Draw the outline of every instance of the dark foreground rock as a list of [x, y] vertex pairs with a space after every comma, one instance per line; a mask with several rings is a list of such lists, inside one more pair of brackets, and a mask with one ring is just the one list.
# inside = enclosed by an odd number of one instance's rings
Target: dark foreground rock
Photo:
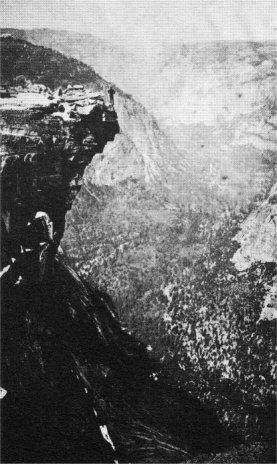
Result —
[[215, 417], [195, 400], [179, 389], [170, 386], [159, 370], [159, 366], [149, 359], [146, 350], [125, 331], [120, 326], [109, 298], [105, 295], [88, 287], [59, 257], [55, 262], [53, 276], [41, 283], [11, 287], [7, 281], [2, 288], [4, 307], [2, 318], [2, 385], [8, 392], [2, 403], [2, 458], [4, 462], [112, 462], [116, 459], [127, 462], [185, 462], [193, 453], [217, 451], [225, 447], [228, 441]]
[[111, 462], [116, 459], [127, 462], [185, 462], [193, 453], [217, 451], [225, 447], [228, 441], [215, 417], [195, 400], [179, 389], [170, 386], [155, 363], [148, 358], [147, 351], [125, 331], [121, 329], [110, 300], [107, 296], [90, 288], [59, 258], [55, 262], [53, 277], [39, 284], [24, 286], [11, 286], [6, 282], [2, 289], [5, 306], [2, 316], [2, 385], [8, 392], [2, 403], [2, 460], [8, 462]]

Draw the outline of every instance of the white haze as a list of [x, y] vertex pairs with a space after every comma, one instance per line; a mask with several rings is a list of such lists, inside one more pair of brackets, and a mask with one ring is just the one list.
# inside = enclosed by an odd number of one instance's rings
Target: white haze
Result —
[[275, 39], [277, 32], [277, 2], [273, 0], [149, 0], [100, 0], [6, 0], [2, 0], [0, 4], [0, 27], [29, 28], [46, 28], [59, 29], [90, 33], [110, 41], [114, 41], [120, 46], [133, 52], [139, 56], [152, 56], [158, 52], [164, 43], [209, 41], [220, 40], [252, 40], [259, 41]]

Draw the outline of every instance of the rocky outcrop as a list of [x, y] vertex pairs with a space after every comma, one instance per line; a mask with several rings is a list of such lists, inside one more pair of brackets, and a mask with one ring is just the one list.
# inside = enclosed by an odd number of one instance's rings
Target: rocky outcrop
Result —
[[[112, 301], [106, 294], [92, 288], [75, 273], [57, 251], [64, 229], [64, 218], [79, 188], [85, 167], [96, 153], [101, 153], [108, 142], [113, 140], [119, 129], [116, 112], [98, 94], [92, 93], [91, 87], [72, 86], [66, 91], [57, 88], [53, 94], [42, 81], [31, 83], [30, 72], [22, 90], [10, 86], [9, 95], [1, 99], [2, 169], [2, 250], [1, 291], [2, 301], [1, 374], [2, 462], [175, 462], [185, 462], [193, 454], [218, 450], [231, 442], [214, 415], [177, 386], [172, 386], [157, 363], [150, 359], [145, 348], [120, 326]], [[19, 40], [19, 49], [29, 56], [28, 44]], [[75, 63], [64, 63], [64, 56], [60, 61], [70, 68], [71, 76], [76, 72]], [[50, 65], [44, 59], [37, 62], [49, 71]], [[18, 51], [12, 37], [4, 39], [12, 42], [15, 57]], [[40, 47], [39, 56], [48, 56], [50, 52], [45, 53]], [[34, 66], [36, 62], [31, 60], [26, 65]], [[11, 72], [9, 78], [12, 82], [14, 77]]]
[[[2, 221], [3, 233], [6, 238], [2, 255], [3, 267], [9, 265], [11, 259], [18, 260], [21, 252], [27, 249], [31, 252], [32, 246], [29, 242], [29, 237], [32, 233], [32, 224], [38, 212], [46, 212], [52, 224], [51, 238], [53, 246], [56, 250], [64, 231], [66, 211], [70, 209], [73, 200], [81, 187], [81, 181], [84, 170], [96, 153], [101, 153], [108, 141], [113, 140], [119, 128], [115, 111], [107, 107], [102, 96], [82, 89], [69, 90], [62, 96], [54, 97], [47, 89], [40, 87], [37, 93], [33, 91], [20, 92], [9, 98], [2, 99], [0, 105], [1, 113], [0, 128], [2, 137], [1, 158], [2, 198]], [[37, 239], [43, 242], [43, 237]]]
[[[239, 232], [234, 238], [240, 245], [232, 260], [239, 271], [246, 271], [253, 265], [257, 263], [261, 263], [265, 266], [270, 265], [276, 266], [277, 262], [277, 183], [272, 188], [266, 200], [262, 202], [258, 208], [251, 212], [247, 219], [243, 223]], [[271, 320], [277, 318], [277, 282], [275, 277], [272, 282], [272, 285], [267, 285], [267, 292], [264, 301], [260, 319]]]
[[[43, 86], [31, 86], [28, 91], [20, 92], [13, 88], [13, 95], [0, 101], [1, 116], [0, 127], [2, 140], [1, 155], [1, 176], [2, 200], [1, 223], [2, 229], [1, 254], [2, 322], [2, 370], [1, 381], [7, 394], [2, 409], [2, 456], [5, 461], [65, 461], [114, 459], [114, 448], [105, 424], [97, 419], [97, 411], [86, 397], [88, 384], [81, 372], [80, 361], [73, 346], [69, 348], [67, 338], [77, 343], [74, 327], [74, 319], [82, 318], [85, 326], [85, 315], [77, 314], [67, 288], [70, 283], [70, 271], [57, 262], [57, 250], [64, 231], [65, 215], [81, 186], [82, 173], [96, 152], [101, 152], [108, 141], [112, 141], [119, 130], [116, 114], [113, 109], [107, 107], [100, 95], [93, 95], [82, 88], [70, 90], [56, 98]], [[83, 285], [71, 276], [71, 281], [77, 293], [88, 301], [89, 297]], [[84, 450], [84, 443], [89, 434], [94, 438], [94, 446]], [[87, 427], [85, 418], [89, 407], [94, 418]], [[73, 327], [69, 327], [68, 314], [63, 312], [70, 311]], [[78, 436], [81, 445], [75, 445]]]
[[272, 188], [267, 199], [256, 209], [252, 212], [250, 214], [241, 226], [240, 232], [235, 236], [234, 240], [238, 242], [241, 246], [240, 247], [234, 256], [233, 261], [238, 269], [238, 270], [242, 271], [247, 269], [256, 262], [267, 263], [277, 263], [277, 237], [276, 233], [277, 223], [277, 183]]

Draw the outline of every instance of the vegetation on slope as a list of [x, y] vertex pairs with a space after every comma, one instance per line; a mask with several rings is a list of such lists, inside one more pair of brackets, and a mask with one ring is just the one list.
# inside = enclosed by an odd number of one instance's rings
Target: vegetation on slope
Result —
[[84, 189], [75, 202], [67, 220], [68, 225], [63, 245], [75, 268], [87, 279], [106, 291], [114, 298], [122, 321], [133, 333], [143, 339], [176, 377], [177, 381], [202, 400], [215, 408], [220, 419], [234, 430], [238, 430], [248, 439], [268, 438], [274, 434], [274, 411], [272, 407], [275, 389], [274, 352], [275, 327], [273, 322], [258, 322], [265, 290], [265, 283], [270, 283], [276, 273], [276, 267], [260, 265], [251, 268], [249, 272], [239, 273], [230, 260], [238, 246], [232, 239], [249, 210], [232, 212], [226, 205], [220, 205], [218, 200], [207, 199], [207, 204], [201, 209], [170, 204], [162, 195], [133, 182], [128, 182], [115, 189], [89, 187], [90, 193]]

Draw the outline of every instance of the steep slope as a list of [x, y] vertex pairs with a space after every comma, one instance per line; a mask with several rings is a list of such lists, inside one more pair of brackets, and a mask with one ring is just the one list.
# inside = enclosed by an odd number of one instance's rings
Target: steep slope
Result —
[[121, 133], [117, 139], [117, 144], [113, 148], [113, 152], [105, 151], [103, 159], [96, 157], [87, 172], [88, 180], [97, 185], [115, 185], [119, 182], [129, 179], [139, 180], [154, 187], [162, 189], [176, 199], [183, 200], [189, 195], [191, 198], [194, 184], [199, 180], [193, 171], [192, 167], [186, 160], [185, 156], [180, 153], [173, 142], [161, 131], [155, 118], [149, 114], [143, 106], [124, 94], [118, 89], [115, 99], [115, 105], [118, 112], [119, 123], [121, 128]]
[[[149, 358], [147, 350], [120, 326], [111, 300], [105, 293], [95, 290], [80, 278], [56, 252], [64, 230], [64, 217], [79, 189], [84, 169], [96, 152], [101, 153], [108, 142], [113, 140], [119, 129], [116, 112], [102, 100], [91, 93], [91, 87], [105, 84], [87, 68], [60, 55], [9, 37], [4, 37], [1, 57], [8, 67], [5, 72], [6, 81], [11, 83], [19, 69], [15, 62], [19, 56], [25, 60], [24, 75], [34, 82], [26, 84], [26, 88], [13, 87], [11, 97], [0, 98], [2, 145], [1, 162], [2, 210], [2, 268], [1, 272], [2, 300], [2, 342], [1, 386], [7, 392], [2, 405], [2, 462], [158, 462], [185, 462], [193, 454], [215, 452], [231, 442], [213, 414], [179, 387], [172, 386], [162, 372], [160, 365]], [[41, 74], [41, 66], [50, 67], [48, 60], [56, 63], [55, 70], [62, 75], [59, 65], [68, 71], [71, 80], [74, 75], [79, 82], [88, 79], [87, 88], [72, 90], [70, 97], [65, 95], [54, 97], [52, 92], [43, 87], [50, 79], [56, 86], [56, 76]], [[36, 62], [40, 72], [36, 80]]]

